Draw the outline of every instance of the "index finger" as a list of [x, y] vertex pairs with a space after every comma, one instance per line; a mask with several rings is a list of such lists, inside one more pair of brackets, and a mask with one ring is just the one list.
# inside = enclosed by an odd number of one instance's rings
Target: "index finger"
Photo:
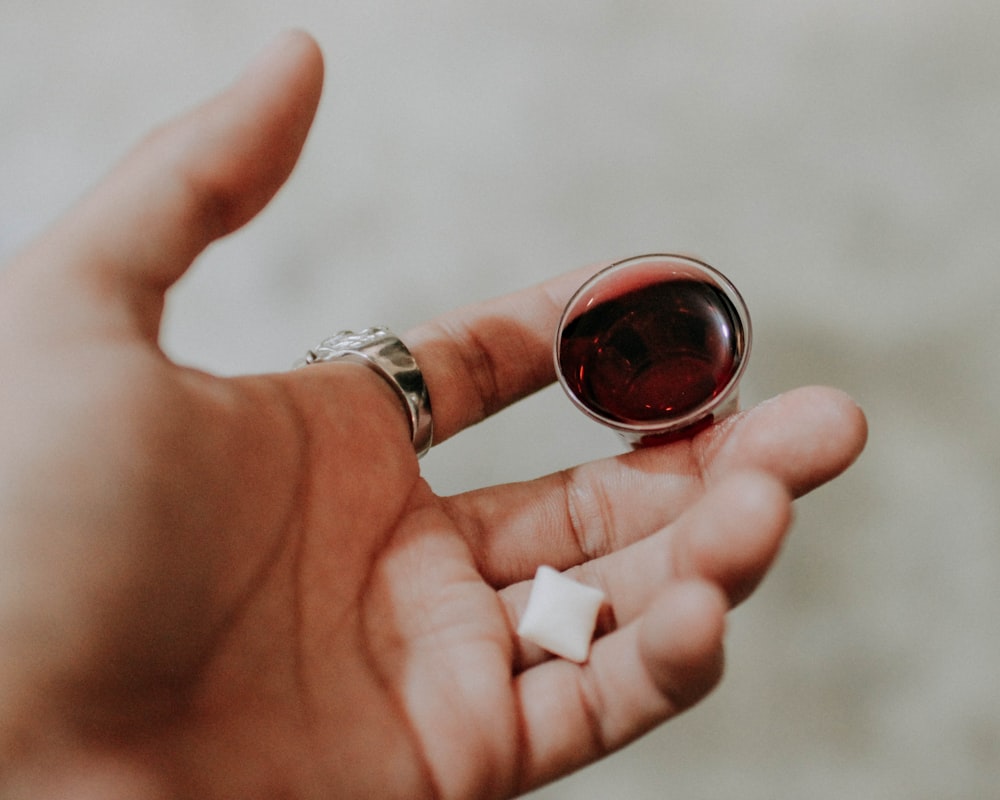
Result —
[[458, 309], [411, 330], [403, 338], [419, 364], [429, 391], [433, 410], [436, 444], [441, 442], [518, 400], [546, 386], [554, 380], [553, 338], [562, 310], [572, 294], [602, 264], [573, 271], [534, 286], [488, 301]]

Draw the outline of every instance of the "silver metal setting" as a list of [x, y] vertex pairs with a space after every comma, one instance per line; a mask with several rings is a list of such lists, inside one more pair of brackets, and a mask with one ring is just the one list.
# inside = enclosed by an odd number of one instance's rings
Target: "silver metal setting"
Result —
[[429, 394], [419, 367], [408, 349], [397, 336], [384, 327], [372, 327], [356, 333], [352, 331], [342, 331], [324, 340], [296, 363], [296, 367], [341, 359], [353, 361], [369, 367], [389, 383], [399, 396], [408, 415], [412, 441], [418, 457], [422, 457], [431, 447], [433, 436], [433, 425]]

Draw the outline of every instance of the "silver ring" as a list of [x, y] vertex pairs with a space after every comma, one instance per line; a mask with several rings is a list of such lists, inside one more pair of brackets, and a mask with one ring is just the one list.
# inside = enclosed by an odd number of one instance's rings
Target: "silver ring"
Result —
[[432, 447], [433, 425], [429, 394], [421, 372], [413, 356], [399, 338], [385, 328], [373, 327], [357, 333], [350, 331], [342, 331], [324, 340], [296, 363], [296, 368], [316, 363], [342, 359], [357, 362], [370, 368], [387, 381], [400, 398], [408, 415], [412, 442], [419, 459]]

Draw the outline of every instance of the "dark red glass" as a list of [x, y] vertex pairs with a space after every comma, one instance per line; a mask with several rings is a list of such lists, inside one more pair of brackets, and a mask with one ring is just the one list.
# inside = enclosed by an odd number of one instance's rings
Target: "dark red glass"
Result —
[[736, 385], [742, 372], [748, 350], [749, 319], [741, 297], [723, 276], [703, 263], [675, 256], [648, 256], [617, 263], [583, 285], [568, 306], [556, 340], [556, 360], [561, 383], [573, 399], [589, 415], [622, 432], [633, 444], [659, 440], [673, 432], [709, 422], [735, 408]]

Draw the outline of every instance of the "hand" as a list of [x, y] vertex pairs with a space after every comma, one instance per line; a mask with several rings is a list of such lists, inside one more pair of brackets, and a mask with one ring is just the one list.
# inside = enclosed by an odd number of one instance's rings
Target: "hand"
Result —
[[[5, 797], [389, 798], [513, 796], [601, 757], [700, 699], [720, 677], [725, 612], [754, 588], [775, 556], [790, 520], [790, 500], [843, 471], [863, 447], [865, 420], [852, 402], [834, 390], [811, 388], [789, 393], [682, 442], [598, 461], [536, 480], [441, 498], [422, 480], [400, 404], [384, 380], [356, 363], [322, 364], [283, 374], [222, 379], [170, 363], [156, 343], [165, 293], [209, 242], [251, 220], [284, 181], [300, 152], [320, 95], [323, 61], [309, 37], [290, 33], [217, 99], [152, 135], [76, 208], [16, 258], [0, 279], [0, 678], [0, 787]], [[553, 380], [549, 342], [560, 308], [587, 270], [499, 300], [456, 312], [403, 335], [423, 370], [432, 398], [439, 442]], [[537, 565], [552, 564], [606, 590], [610, 605], [586, 666], [545, 657], [513, 634]]]

